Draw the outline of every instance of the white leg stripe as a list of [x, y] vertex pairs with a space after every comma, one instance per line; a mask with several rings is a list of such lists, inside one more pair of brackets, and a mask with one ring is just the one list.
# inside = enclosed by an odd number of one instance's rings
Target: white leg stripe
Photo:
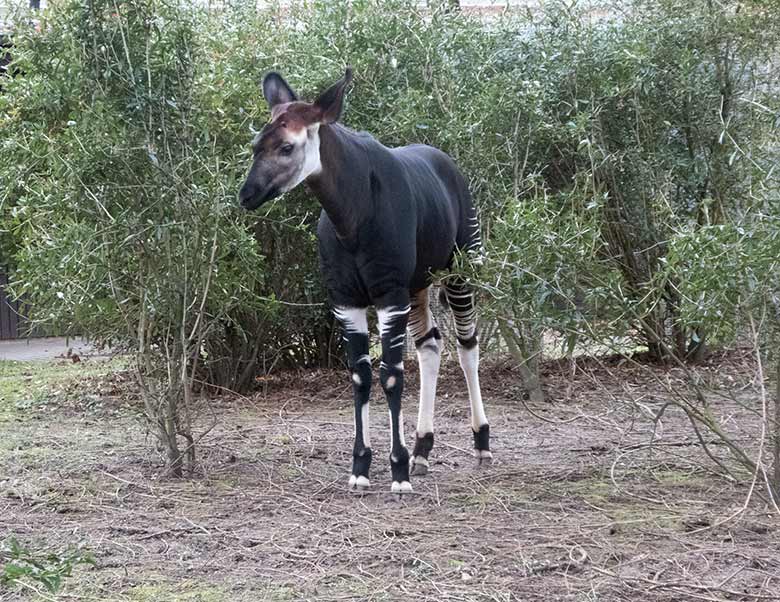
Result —
[[367, 314], [366, 308], [356, 308], [336, 307], [333, 311], [337, 319], [343, 324], [345, 331], [352, 333], [368, 333]]
[[410, 310], [410, 306], [409, 305], [399, 308], [389, 308], [377, 309], [378, 325], [380, 336], [384, 336], [389, 330], [392, 325], [393, 320], [398, 317], [408, 314]]
[[[404, 365], [403, 361], [393, 365], [394, 368], [400, 371], [404, 371]], [[383, 361], [380, 361], [380, 369], [385, 369], [386, 371], [389, 367], [387, 363]]]
[[428, 346], [420, 348], [417, 353], [418, 362], [420, 369], [420, 396], [417, 426], [418, 436], [433, 432], [433, 417], [438, 374], [440, 365], [440, 352], [437, 345], [436, 349]]
[[[402, 409], [399, 413], [398, 425], [399, 439], [401, 446], [406, 447], [406, 443], [405, 439], [403, 413]], [[390, 423], [391, 427], [390, 432], [391, 446], [391, 450], [394, 444], [393, 429], [393, 421], [392, 412], [388, 411], [390, 419]]]
[[479, 357], [479, 346], [477, 345], [468, 350], [458, 345], [458, 353], [460, 364], [466, 378], [471, 407], [472, 421], [472, 427], [475, 432], [483, 425], [488, 423], [485, 413], [480, 390], [478, 373]]
[[363, 439], [363, 443], [366, 448], [371, 448], [370, 439], [370, 433], [369, 410], [369, 403], [364, 403], [361, 408], [361, 415], [363, 431], [362, 433]]
[[430, 287], [420, 291], [414, 296], [412, 308], [407, 326], [408, 330], [411, 335], [413, 340], [416, 340], [428, 333], [435, 326], [429, 307], [429, 293]]
[[390, 432], [390, 446], [391, 450], [392, 450], [394, 446], [393, 425], [393, 420], [392, 413], [389, 409], [388, 412], [389, 416]]

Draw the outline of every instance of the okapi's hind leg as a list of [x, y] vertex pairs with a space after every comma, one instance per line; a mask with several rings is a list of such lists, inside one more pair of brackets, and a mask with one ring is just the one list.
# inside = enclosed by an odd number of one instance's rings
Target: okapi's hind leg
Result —
[[369, 340], [366, 313], [366, 308], [350, 308], [338, 307], [333, 311], [342, 324], [347, 345], [349, 367], [353, 384], [355, 436], [353, 451], [352, 471], [349, 480], [349, 490], [367, 490], [370, 486], [369, 473], [372, 457], [372, 451], [370, 446], [369, 403], [372, 374], [369, 352]]
[[426, 475], [429, 468], [429, 455], [434, 443], [433, 422], [434, 406], [441, 354], [440, 335], [429, 305], [429, 287], [420, 291], [412, 296], [408, 330], [416, 346], [420, 377], [420, 397], [415, 445], [411, 461], [413, 475]]
[[457, 340], [457, 348], [460, 364], [465, 376], [470, 400], [472, 429], [474, 440], [475, 457], [480, 465], [493, 463], [489, 445], [489, 425], [484, 409], [478, 375], [479, 355], [479, 345], [476, 330], [476, 312], [473, 290], [462, 279], [454, 278], [445, 283], [445, 296], [454, 318]]

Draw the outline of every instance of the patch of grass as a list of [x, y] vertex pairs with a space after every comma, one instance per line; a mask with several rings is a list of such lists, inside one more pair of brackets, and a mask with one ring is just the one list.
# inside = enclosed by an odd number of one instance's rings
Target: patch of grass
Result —
[[4, 562], [0, 576], [0, 583], [11, 585], [17, 582], [34, 581], [45, 587], [50, 593], [56, 593], [61, 588], [63, 579], [71, 576], [73, 570], [76, 566], [84, 564], [94, 565], [95, 561], [90, 553], [78, 547], [69, 549], [61, 553], [32, 550], [20, 544], [15, 538], [11, 537], [0, 547], [0, 560]]
[[481, 489], [473, 492], [460, 492], [449, 495], [453, 506], [466, 510], [480, 512], [498, 505], [513, 510], [523, 509], [534, 503], [537, 496], [537, 490], [531, 485], [525, 484], [519, 487], [512, 487], [505, 484], [494, 483], [486, 485]]
[[604, 504], [605, 515], [614, 522], [611, 528], [612, 533], [627, 533], [637, 530], [645, 531], [651, 529], [676, 530], [679, 526], [682, 517], [672, 509], [660, 507], [652, 507], [641, 502], [625, 501], [623, 502], [613, 502]]
[[[367, 580], [352, 576], [341, 574], [324, 579], [317, 584], [318, 590], [323, 592], [336, 593], [348, 600], [370, 600], [373, 602], [390, 602], [394, 600], [403, 599], [393, 595], [391, 591], [381, 591], [389, 585], [381, 581], [378, 583], [374, 580]], [[411, 585], [412, 581], [411, 579], [407, 581], [407, 585]]]
[[6, 451], [13, 450], [15, 459], [27, 469], [31, 469], [42, 466], [60, 451], [52, 446], [31, 442], [24, 441], [21, 437], [7, 437], [3, 443], [0, 443], [0, 451]]
[[615, 488], [611, 481], [606, 477], [597, 476], [564, 484], [564, 490], [571, 495], [579, 497], [592, 504], [600, 505], [608, 501], [610, 495], [615, 493]]
[[269, 586], [258, 591], [247, 592], [243, 594], [232, 590], [224, 586], [187, 581], [179, 584], [163, 583], [138, 585], [127, 592], [130, 601], [135, 602], [237, 602], [261, 600], [272, 602], [287, 602], [297, 599], [294, 590], [286, 586]]
[[0, 360], [0, 422], [21, 419], [32, 410], [41, 408], [50, 400], [61, 393], [75, 381], [103, 376], [113, 371], [126, 369], [126, 360], [121, 359], [83, 361], [78, 363], [62, 360], [25, 362], [5, 360]]
[[650, 473], [655, 480], [660, 484], [666, 487], [694, 486], [698, 486], [707, 482], [705, 477], [701, 472], [694, 470], [668, 469], [662, 470], [655, 470]]
[[286, 434], [280, 434], [282, 435], [277, 435], [271, 438], [271, 443], [275, 445], [282, 446], [288, 446], [294, 444], [294, 441], [292, 437]]
[[[674, 511], [664, 506], [648, 504], [645, 500], [649, 497], [654, 497], [676, 491], [680, 487], [693, 486], [700, 482], [701, 476], [689, 471], [669, 469], [654, 471], [648, 471], [629, 480], [620, 480], [618, 489], [608, 477], [595, 474], [577, 481], [564, 483], [562, 491], [568, 496], [579, 498], [594, 507], [602, 509], [606, 515], [615, 522], [613, 529], [624, 531], [647, 528], [647, 524], [652, 524], [655, 528], [674, 529], [679, 526], [680, 518]], [[631, 497], [632, 493], [639, 497]]]

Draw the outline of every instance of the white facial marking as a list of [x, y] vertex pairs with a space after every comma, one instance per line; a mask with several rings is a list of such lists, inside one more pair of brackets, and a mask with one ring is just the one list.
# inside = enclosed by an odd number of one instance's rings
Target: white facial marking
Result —
[[322, 169], [320, 154], [319, 124], [315, 124], [295, 132], [291, 132], [287, 138], [289, 142], [296, 145], [303, 145], [304, 154], [304, 158], [298, 173], [282, 190], [286, 192], [294, 188], [310, 176], [320, 173]]
[[353, 373], [352, 378], [353, 382], [358, 386], [362, 385], [362, 380], [358, 374], [357, 373]]

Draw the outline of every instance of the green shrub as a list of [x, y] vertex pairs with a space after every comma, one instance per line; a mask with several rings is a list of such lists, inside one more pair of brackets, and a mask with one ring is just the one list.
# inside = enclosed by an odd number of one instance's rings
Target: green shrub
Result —
[[[515, 65], [505, 84], [518, 101], [493, 104], [498, 114], [511, 115], [517, 110], [516, 129], [524, 136], [513, 152], [514, 170], [505, 176], [505, 203], [490, 213], [491, 229], [485, 260], [473, 277], [489, 292], [495, 313], [532, 333], [548, 327], [564, 334], [607, 340], [616, 335], [635, 335], [655, 359], [695, 357], [703, 351], [705, 337], [718, 344], [732, 339], [736, 329], [713, 323], [713, 312], [726, 313], [745, 290], [734, 274], [735, 265], [711, 239], [733, 229], [748, 233], [770, 226], [765, 212], [778, 201], [773, 165], [777, 163], [777, 74], [773, 66], [779, 41], [776, 3], [720, 4], [670, 1], [607, 5], [608, 18], [591, 19], [586, 6], [549, 8], [543, 14], [516, 23], [506, 22], [505, 45], [524, 57], [525, 66]], [[756, 251], [744, 246], [735, 252], [750, 261], [754, 270], [776, 272]], [[500, 54], [494, 60], [509, 71]], [[750, 233], [731, 242], [751, 240]], [[581, 321], [583, 307], [591, 320]], [[504, 137], [512, 121], [505, 118]]]
[[344, 119], [349, 127], [368, 130], [387, 145], [428, 142], [452, 154], [468, 178], [482, 217], [484, 254], [459, 266], [484, 292], [485, 314], [498, 323], [508, 346], [523, 367], [527, 388], [540, 394], [536, 367], [544, 331], [562, 335], [570, 354], [578, 342], [611, 343], [615, 337], [630, 337], [655, 359], [696, 358], [709, 343], [727, 342], [745, 325], [746, 309], [766, 308], [777, 297], [777, 92], [778, 1], [713, 3], [702, 0], [602, 4], [597, 17], [589, 4], [546, 3], [543, 11], [515, 13], [484, 19], [448, 9], [425, 10], [410, 0], [312, 1], [261, 9], [233, 2], [207, 12], [178, 0], [67, 1], [52, 7], [38, 32], [23, 30], [17, 37], [17, 61], [25, 76], [8, 83], [0, 104], [3, 244], [14, 251], [16, 290], [33, 300], [38, 320], [69, 327], [135, 351], [149, 415], [166, 446], [175, 450], [179, 436], [193, 449], [192, 413], [159, 414], [170, 400], [190, 408], [192, 386], [202, 379], [220, 387], [247, 389], [258, 369], [330, 363], [340, 344], [319, 278], [312, 230], [320, 210], [304, 190], [293, 192], [252, 217], [237, 211], [234, 198], [250, 159], [249, 139], [269, 116], [258, 86], [262, 72], [278, 69], [303, 96], [310, 98], [351, 64], [357, 74]]
[[52, 594], [57, 593], [61, 588], [63, 579], [71, 576], [73, 569], [79, 565], [94, 565], [95, 561], [91, 554], [80, 547], [70, 548], [62, 553], [33, 551], [21, 545], [15, 538], [11, 537], [6, 540], [0, 548], [0, 559], [3, 563], [2, 570], [0, 574], [0, 583], [9, 585], [19, 581], [30, 580], [41, 584]]
[[17, 240], [15, 290], [34, 301], [34, 317], [41, 322], [75, 327], [98, 340], [134, 351], [148, 418], [166, 451], [171, 471], [180, 475], [184, 456], [194, 463], [193, 390], [203, 363], [214, 359], [202, 353], [205, 342], [233, 322], [238, 312], [274, 313], [275, 302], [259, 296], [263, 263], [252, 235], [233, 201], [242, 171], [235, 158], [239, 136], [211, 136], [213, 121], [219, 121], [221, 109], [213, 96], [221, 94], [218, 82], [206, 77], [202, 68], [206, 14], [177, 1], [130, 0], [126, 2], [59, 3], [43, 19], [40, 32], [22, 31], [15, 51], [24, 74], [11, 83], [0, 103], [5, 138], [0, 166], [4, 180], [13, 181], [13, 225]]

